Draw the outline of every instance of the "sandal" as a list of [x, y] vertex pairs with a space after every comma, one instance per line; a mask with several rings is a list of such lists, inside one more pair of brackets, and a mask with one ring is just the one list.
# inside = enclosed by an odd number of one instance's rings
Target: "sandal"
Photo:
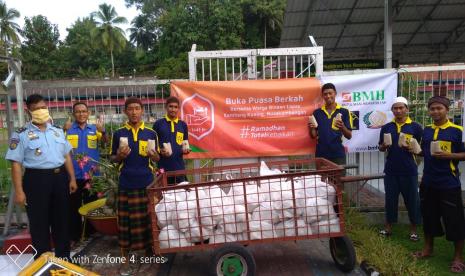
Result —
[[417, 240], [418, 242], [420, 238], [419, 238], [418, 234], [414, 233], [411, 233], [409, 237], [410, 240], [416, 242]]
[[379, 231], [379, 235], [383, 236], [384, 237], [388, 237], [392, 235], [392, 232], [388, 231], [384, 229]]
[[421, 259], [425, 259], [430, 257], [433, 255], [425, 255], [424, 256], [423, 251], [416, 251], [412, 253], [412, 257], [415, 259], [419, 260]]
[[451, 263], [450, 270], [451, 272], [456, 273], [463, 273], [465, 270], [465, 264], [461, 261], [454, 261]]

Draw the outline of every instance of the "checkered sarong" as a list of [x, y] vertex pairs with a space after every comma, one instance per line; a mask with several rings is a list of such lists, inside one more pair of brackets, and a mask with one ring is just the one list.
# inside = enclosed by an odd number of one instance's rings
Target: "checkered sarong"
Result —
[[129, 250], [135, 250], [150, 249], [152, 244], [151, 226], [149, 213], [147, 209], [148, 199], [145, 187], [144, 189], [124, 190], [119, 189], [118, 202], [118, 214], [119, 244], [121, 248]]

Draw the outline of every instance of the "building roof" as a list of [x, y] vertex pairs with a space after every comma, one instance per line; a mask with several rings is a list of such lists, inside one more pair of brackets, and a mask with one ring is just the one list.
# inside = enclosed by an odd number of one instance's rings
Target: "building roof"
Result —
[[[352, 59], [384, 59], [384, 0], [288, 0], [285, 14], [280, 47], [294, 47], [311, 46], [308, 36], [312, 34], [318, 45], [324, 47], [324, 61], [331, 61]], [[450, 63], [465, 62], [465, 0], [392, 0], [392, 22], [393, 60], [401, 64]]]

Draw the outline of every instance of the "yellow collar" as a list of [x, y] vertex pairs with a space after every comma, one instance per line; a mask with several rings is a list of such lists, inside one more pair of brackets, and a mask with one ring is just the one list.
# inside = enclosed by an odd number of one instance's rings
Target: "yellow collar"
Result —
[[[135, 128], [132, 126], [127, 122], [126, 122], [124, 126], [126, 128], [129, 130], [132, 129], [136, 130], [136, 128]], [[143, 130], [145, 127], [145, 125], [143, 121], [137, 129], [141, 129]]]
[[404, 123], [397, 123], [397, 120], [396, 122], [395, 118], [391, 121], [395, 123], [397, 129], [397, 133], [400, 133], [401, 131], [401, 127], [406, 124], [411, 124], [412, 122], [412, 121], [408, 116], [406, 120]]
[[169, 122], [171, 122], [178, 123], [179, 119], [180, 118], [173, 119], [173, 120], [168, 117], [168, 115], [165, 115], [165, 119]]
[[432, 128], [436, 130], [437, 129], [445, 129], [453, 125], [452, 124], [448, 119], [447, 122], [442, 125], [438, 126], [433, 123], [431, 126]]
[[171, 132], [174, 133], [174, 128], [175, 130], [174, 125], [176, 123], [178, 123], [179, 119], [179, 118], [174, 119], [170, 119], [166, 113], [165, 117], [166, 121], [171, 123]]
[[138, 134], [139, 130], [144, 130], [145, 126], [144, 122], [143, 121], [137, 129], [133, 127], [127, 122], [126, 122], [124, 126], [126, 128], [132, 132], [133, 136], [134, 143], [135, 142], [137, 142], [138, 138]]
[[399, 125], [409, 124], [413, 122], [412, 121], [410, 117], [407, 117], [407, 118], [405, 122], [400, 124], [396, 122], [395, 118], [391, 121]]
[[332, 110], [331, 114], [328, 113], [326, 107], [326, 105], [324, 105], [321, 107], [322, 111], [324, 111], [328, 117], [328, 118], [332, 118], [331, 117], [334, 113], [334, 112], [342, 107], [342, 106], [337, 103], [336, 104], [336, 108], [333, 110]]

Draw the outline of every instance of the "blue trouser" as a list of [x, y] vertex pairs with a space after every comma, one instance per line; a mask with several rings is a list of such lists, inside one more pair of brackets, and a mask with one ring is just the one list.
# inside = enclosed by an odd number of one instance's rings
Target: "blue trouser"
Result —
[[390, 224], [397, 222], [398, 216], [398, 206], [399, 194], [402, 194], [411, 224], [420, 224], [421, 222], [420, 202], [418, 188], [418, 175], [409, 176], [389, 175], [385, 175], [384, 179], [385, 195], [385, 206], [386, 222]]

